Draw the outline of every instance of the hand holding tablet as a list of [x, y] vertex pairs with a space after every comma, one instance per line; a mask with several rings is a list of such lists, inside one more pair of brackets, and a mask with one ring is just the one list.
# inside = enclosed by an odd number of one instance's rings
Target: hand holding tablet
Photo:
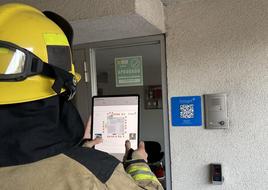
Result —
[[107, 152], [111, 154], [119, 154], [121, 159], [125, 152], [124, 145], [126, 140], [130, 141], [133, 149], [137, 149], [139, 132], [139, 95], [128, 95], [126, 96], [97, 96], [93, 97], [92, 112], [92, 127], [91, 131], [92, 139], [96, 137], [100, 137], [103, 139], [103, 143], [95, 145], [96, 149]]

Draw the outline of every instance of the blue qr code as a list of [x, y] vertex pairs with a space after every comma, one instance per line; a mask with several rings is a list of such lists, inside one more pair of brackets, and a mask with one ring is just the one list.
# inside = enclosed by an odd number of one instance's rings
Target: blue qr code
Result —
[[185, 119], [194, 118], [194, 104], [181, 104], [179, 108], [180, 110], [180, 118], [181, 118]]

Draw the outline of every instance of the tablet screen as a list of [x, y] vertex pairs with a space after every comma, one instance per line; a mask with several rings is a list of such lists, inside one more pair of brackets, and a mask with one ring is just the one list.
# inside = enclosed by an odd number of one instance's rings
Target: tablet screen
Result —
[[96, 149], [110, 153], [121, 154], [125, 154], [125, 147], [124, 145], [126, 140], [130, 140], [133, 149], [137, 149], [138, 139], [139, 101], [139, 95], [132, 95], [130, 96], [121, 96], [93, 97], [93, 106], [92, 129], [92, 133], [93, 138], [100, 136], [103, 138], [103, 143], [99, 144], [95, 146]]

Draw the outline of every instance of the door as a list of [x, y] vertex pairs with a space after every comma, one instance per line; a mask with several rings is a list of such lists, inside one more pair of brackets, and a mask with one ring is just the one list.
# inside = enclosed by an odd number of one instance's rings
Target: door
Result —
[[73, 52], [73, 58], [76, 72], [77, 72], [81, 75], [81, 79], [78, 84], [77, 89], [76, 95], [74, 99], [74, 103], [77, 107], [83, 121], [85, 125], [91, 113], [90, 109], [91, 107], [91, 93], [92, 95], [91, 88], [91, 79], [89, 74], [90, 70], [89, 64], [87, 62], [89, 56], [88, 51], [84, 48], [75, 48]]
[[[139, 94], [140, 98], [140, 139], [146, 141], [155, 141], [160, 143], [162, 148], [164, 145], [164, 139], [162, 110], [161, 77], [161, 61], [160, 44], [156, 43], [151, 43], [147, 44], [141, 44], [119, 47], [100, 48], [95, 50], [96, 64], [97, 82], [96, 86], [98, 95], [116, 95]], [[135, 69], [132, 64], [137, 64]], [[119, 67], [123, 62], [123, 67]]]
[[[161, 146], [165, 156], [160, 160], [164, 163], [166, 172], [166, 185], [167, 189], [171, 189], [170, 173], [169, 140], [167, 97], [165, 53], [164, 46], [164, 36], [154, 36], [141, 38], [94, 43], [80, 45], [75, 47], [74, 58], [78, 72], [82, 73], [82, 78], [78, 92], [76, 99], [76, 103], [85, 123], [91, 112], [91, 97], [94, 95], [116, 95], [139, 94], [141, 99], [140, 110], [140, 140], [158, 142]], [[120, 64], [125, 62], [125, 67], [121, 69]], [[136, 65], [135, 69], [132, 65]]]

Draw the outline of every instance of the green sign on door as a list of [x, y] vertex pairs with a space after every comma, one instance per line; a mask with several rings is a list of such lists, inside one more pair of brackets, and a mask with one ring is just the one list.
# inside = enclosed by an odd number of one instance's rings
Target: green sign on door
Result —
[[134, 56], [130, 57], [123, 57], [115, 58], [115, 67], [116, 83], [116, 87], [136, 86], [142, 86], [143, 84], [143, 71], [142, 60], [142, 56]]

